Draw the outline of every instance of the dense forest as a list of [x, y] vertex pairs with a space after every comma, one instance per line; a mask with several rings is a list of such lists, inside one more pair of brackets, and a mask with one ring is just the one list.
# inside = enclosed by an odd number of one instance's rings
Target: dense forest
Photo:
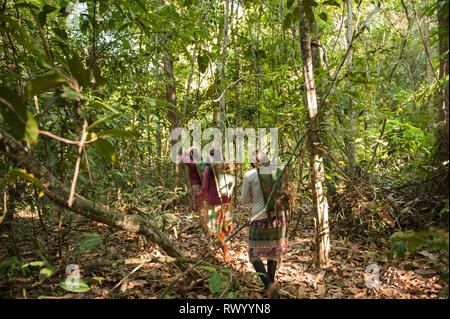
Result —
[[[189, 169], [176, 158], [196, 143], [201, 148], [211, 142], [210, 128], [225, 138], [227, 130], [258, 132], [258, 146], [285, 166], [282, 172], [286, 178], [284, 201], [289, 202], [290, 214], [288, 220], [289, 245], [277, 267], [276, 282], [279, 298], [376, 298], [383, 299], [448, 298], [449, 259], [449, 35], [448, 0], [109, 0], [0, 0], [0, 298], [199, 298], [267, 298], [260, 279], [247, 256], [252, 206], [240, 200], [244, 179], [252, 168], [250, 138], [244, 139], [243, 161], [236, 161], [238, 149], [235, 143], [225, 160], [234, 162], [234, 189], [231, 197], [233, 230], [224, 240], [229, 246], [229, 259], [224, 259], [213, 239], [201, 227], [199, 211], [193, 208]], [[215, 147], [226, 149], [223, 140], [215, 141]], [[173, 132], [189, 133], [184, 141]]]

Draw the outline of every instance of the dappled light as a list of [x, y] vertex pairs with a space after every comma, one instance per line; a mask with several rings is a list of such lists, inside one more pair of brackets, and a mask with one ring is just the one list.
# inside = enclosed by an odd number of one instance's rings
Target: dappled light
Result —
[[[268, 299], [357, 299], [449, 299], [449, 107], [448, 0], [265, 0], [182, 0], [91, 0], [79, 1], [52, 0], [4, 1], [0, 1], [0, 246], [0, 299], [174, 299], [257, 300], [254, 311], [270, 314]], [[192, 303], [179, 308], [179, 314], [213, 316], [213, 308]]]

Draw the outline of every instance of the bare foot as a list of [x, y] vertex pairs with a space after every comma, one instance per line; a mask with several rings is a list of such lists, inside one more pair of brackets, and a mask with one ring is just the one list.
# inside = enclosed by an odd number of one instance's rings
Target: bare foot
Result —
[[229, 254], [229, 250], [228, 245], [224, 244], [223, 247], [223, 254], [225, 262], [228, 262], [230, 259]]
[[278, 297], [278, 291], [277, 293], [278, 288], [272, 283], [266, 288], [267, 299], [277, 299]]

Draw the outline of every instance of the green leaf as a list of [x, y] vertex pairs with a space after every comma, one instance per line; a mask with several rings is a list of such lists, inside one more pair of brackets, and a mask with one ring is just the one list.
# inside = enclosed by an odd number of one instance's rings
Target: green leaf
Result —
[[293, 15], [292, 13], [288, 13], [288, 15], [287, 13], [283, 22], [284, 27], [285, 29], [290, 27], [293, 21]]
[[213, 272], [216, 272], [217, 271], [215, 267], [211, 266], [203, 265], [199, 266], [198, 268], [206, 270]]
[[287, 0], [287, 8], [293, 7], [292, 6], [294, 2], [294, 0]]
[[172, 105], [172, 104], [166, 101], [148, 97], [140, 96], [136, 98], [137, 103], [138, 102], [143, 102], [148, 103], [153, 107], [158, 105], [167, 107]]
[[313, 22], [314, 20], [314, 12], [312, 6], [310, 6], [304, 5], [304, 10], [307, 17], [310, 22]]
[[67, 82], [66, 79], [62, 78], [59, 74], [53, 73], [48, 75], [39, 76], [29, 81], [26, 85], [24, 89], [24, 93], [25, 97], [30, 98], [34, 96], [34, 95], [38, 95], [51, 89], [62, 85]]
[[302, 3], [303, 6], [308, 7], [317, 7], [318, 5], [318, 3], [314, 0], [303, 0]]
[[78, 82], [81, 86], [86, 87], [89, 85], [89, 71], [85, 70], [78, 55], [74, 53], [72, 57], [69, 61], [69, 68], [71, 72], [72, 75], [76, 78]]
[[46, 264], [46, 262], [44, 261], [32, 261], [34, 262], [30, 262], [25, 264], [20, 267], [22, 268], [26, 268], [30, 266], [36, 267], [45, 266]]
[[119, 113], [115, 113], [110, 115], [109, 115], [96, 121], [90, 125], [89, 125], [87, 129], [88, 131], [93, 129], [94, 128], [107, 121], [111, 120], [121, 115]]
[[92, 145], [100, 155], [104, 156], [109, 162], [115, 163], [117, 159], [117, 155], [113, 146], [107, 140], [103, 139], [97, 139], [96, 141], [92, 142]]
[[113, 108], [99, 101], [94, 101], [89, 103], [88, 107], [98, 108], [102, 108], [108, 111], [110, 111], [116, 114], [119, 114], [119, 112]]
[[101, 75], [101, 71], [97, 64], [93, 68], [93, 73], [95, 81], [97, 84], [99, 88], [103, 88], [106, 84], [107, 83], [107, 79]]
[[15, 138], [24, 140], [31, 143], [37, 143], [38, 133], [38, 125], [32, 114], [14, 93], [6, 87], [0, 86], [0, 115], [4, 121], [12, 129], [12, 134]]
[[219, 272], [225, 273], [229, 273], [233, 272], [233, 269], [227, 268], [223, 268], [225, 269], [220, 269]]
[[47, 14], [52, 12], [56, 10], [56, 8], [52, 6], [45, 4], [43, 7], [43, 12], [45, 12]]
[[111, 137], [134, 137], [134, 135], [132, 132], [121, 129], [109, 129], [97, 133], [98, 136]]
[[408, 243], [407, 247], [409, 251], [413, 251], [417, 248], [425, 243], [424, 239], [418, 236], [412, 236], [408, 239]]
[[39, 23], [41, 26], [45, 26], [47, 20], [46, 13], [44, 11], [40, 11], [42, 12], [39, 12], [38, 17]]
[[88, 280], [88, 284], [92, 285], [95, 284], [101, 284], [104, 279], [105, 279], [104, 277], [96, 276], [94, 277], [93, 277]]
[[86, 98], [86, 97], [70, 88], [71, 87], [64, 87], [63, 89], [63, 93], [61, 94], [61, 98], [62, 97], [73, 100], [85, 100]]
[[402, 241], [398, 241], [395, 247], [396, 252], [398, 257], [401, 258], [403, 258], [405, 254], [405, 243]]
[[209, 287], [210, 291], [214, 294], [220, 290], [222, 285], [222, 280], [220, 274], [216, 272], [211, 277], [209, 281]]
[[202, 73], [206, 72], [209, 60], [206, 54], [199, 54], [197, 58], [198, 68], [199, 66], [199, 71]]
[[319, 15], [319, 16], [323, 21], [327, 22], [328, 18], [328, 16], [325, 12], [321, 12]]
[[85, 252], [94, 248], [99, 245], [103, 244], [103, 240], [102, 239], [99, 235], [95, 233], [91, 233], [86, 236], [79, 244], [75, 252], [75, 254]]
[[41, 270], [39, 275], [39, 279], [42, 280], [49, 277], [53, 272], [55, 270], [52, 268], [44, 268], [42, 269]]
[[13, 38], [25, 48], [29, 50], [45, 67], [52, 68], [48, 57], [43, 49], [37, 45], [34, 38], [15, 20], [5, 15], [0, 13], [0, 22], [3, 22], [5, 29], [11, 34]]
[[86, 292], [90, 290], [90, 287], [80, 278], [71, 278], [60, 283], [59, 286], [63, 288], [65, 290], [72, 292]]
[[295, 7], [292, 12], [292, 21], [293, 23], [297, 23], [300, 15], [300, 12], [298, 7]]
[[333, 0], [327, 0], [322, 3], [324, 5], [328, 5], [335, 6], [339, 8], [340, 8], [340, 4], [337, 1]]

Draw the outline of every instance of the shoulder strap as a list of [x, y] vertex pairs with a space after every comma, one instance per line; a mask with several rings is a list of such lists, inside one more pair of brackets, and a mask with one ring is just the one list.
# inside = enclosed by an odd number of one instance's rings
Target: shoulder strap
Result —
[[210, 166], [211, 170], [212, 175], [213, 174], [216, 186], [216, 188], [219, 200], [221, 205], [222, 205], [222, 200], [220, 192], [220, 190], [217, 177], [215, 171], [214, 166], [213, 168], [213, 164], [212, 162]]
[[[267, 194], [266, 189], [268, 187], [264, 187], [264, 185], [261, 179], [260, 172], [258, 167], [256, 167], [257, 174], [258, 180], [260, 184], [261, 190], [263, 195], [264, 203], [267, 209], [266, 208], [266, 213], [268, 216], [269, 217], [273, 217], [273, 213], [270, 204], [275, 202], [274, 201], [273, 195], [268, 206], [268, 202], [270, 194], [271, 193]], [[270, 192], [272, 192], [273, 185], [273, 181], [271, 173], [270, 175], [270, 181], [271, 183], [270, 188]]]
[[196, 164], [198, 163], [194, 163], [195, 166], [198, 174], [200, 178], [202, 185], [203, 183], [203, 174], [200, 170], [198, 165]]

